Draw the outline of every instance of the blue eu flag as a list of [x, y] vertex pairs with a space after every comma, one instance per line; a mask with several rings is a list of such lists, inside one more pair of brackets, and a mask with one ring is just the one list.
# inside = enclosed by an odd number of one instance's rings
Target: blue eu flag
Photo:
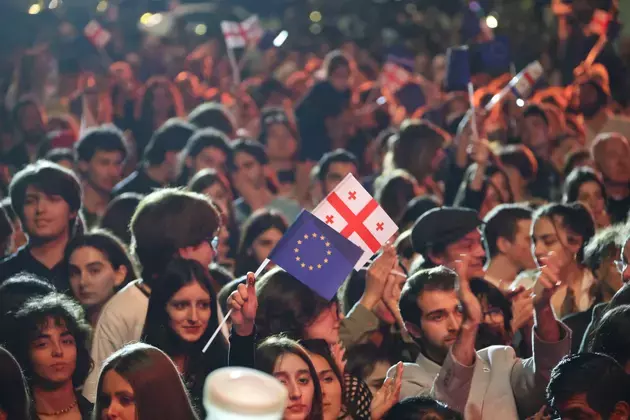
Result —
[[327, 300], [332, 299], [363, 253], [362, 249], [327, 225], [309, 212], [304, 210], [300, 214], [271, 252], [268, 258], [287, 272]]

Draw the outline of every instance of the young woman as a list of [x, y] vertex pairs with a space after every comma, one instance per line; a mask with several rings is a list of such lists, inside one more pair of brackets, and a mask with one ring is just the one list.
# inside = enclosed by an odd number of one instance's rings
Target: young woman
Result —
[[[237, 277], [245, 274], [250, 271], [255, 272], [263, 261], [265, 260], [286, 231], [288, 226], [286, 221], [282, 214], [275, 210], [265, 209], [261, 209], [254, 212], [246, 221], [243, 226], [235, 263], [235, 276]], [[266, 266], [271, 269], [270, 265]]]
[[0, 391], [0, 419], [7, 420], [28, 420], [30, 416], [31, 405], [29, 396], [26, 387], [26, 383], [21, 368], [13, 356], [4, 348], [0, 346]]
[[71, 288], [74, 296], [85, 309], [88, 320], [92, 326], [96, 325], [101, 309], [116, 292], [138, 277], [130, 258], [123, 244], [114, 236], [105, 230], [94, 230], [89, 233], [74, 238], [68, 245], [66, 249], [66, 259], [69, 271]]
[[568, 176], [564, 184], [563, 203], [579, 202], [585, 205], [590, 212], [595, 222], [597, 229], [601, 229], [610, 225], [610, 218], [606, 209], [607, 199], [605, 188], [600, 176], [591, 168], [581, 167], [573, 170]]
[[91, 361], [87, 346], [89, 327], [84, 320], [82, 308], [68, 297], [54, 292], [45, 296], [31, 299], [13, 316], [10, 333], [6, 337], [7, 347], [16, 358], [23, 370], [33, 397], [32, 417], [36, 419], [75, 420], [89, 420], [92, 406], [77, 390], [83, 383], [91, 367]]
[[[218, 315], [216, 309], [216, 296], [206, 269], [196, 261], [177, 258], [170, 262], [157, 285], [152, 291], [142, 336], [143, 341], [160, 349], [169, 355], [181, 373], [195, 403], [200, 405], [205, 378], [211, 371], [228, 365], [228, 344], [222, 335], [217, 336], [205, 354], [202, 349], [218, 326]], [[231, 336], [229, 358], [231, 364], [253, 367], [253, 357], [254, 339], [253, 330], [243, 334], [238, 321], [233, 312], [232, 320], [235, 333]]]
[[259, 136], [259, 141], [265, 148], [266, 154], [269, 159], [269, 164], [275, 175], [275, 179], [279, 194], [284, 195], [290, 195], [293, 191], [295, 184], [295, 175], [299, 146], [298, 135], [283, 109], [277, 108], [267, 108], [262, 111], [261, 120], [261, 132]]
[[388, 174], [378, 177], [375, 181], [375, 198], [380, 204], [388, 215], [394, 220], [400, 220], [409, 202], [421, 193], [421, 190], [416, 179], [404, 170], [394, 170]]
[[187, 392], [175, 366], [166, 354], [154, 347], [143, 343], [128, 344], [105, 360], [98, 382], [97, 395], [94, 410], [94, 420], [197, 420], [198, 418], [193, 409]]
[[531, 235], [533, 247], [533, 255], [539, 267], [548, 263], [550, 257], [561, 272], [559, 276], [563, 281], [551, 300], [553, 306], [558, 319], [572, 313], [586, 311], [593, 303], [594, 299], [592, 293], [594, 282], [594, 276], [582, 263], [585, 246], [594, 235], [595, 227], [589, 212], [579, 203], [571, 204], [551, 204], [541, 207], [533, 214]]
[[307, 353], [301, 345], [290, 339], [283, 337], [269, 337], [259, 345], [256, 351], [256, 366], [258, 370], [272, 375], [286, 387], [289, 395], [289, 401], [284, 413], [283, 420], [323, 420], [322, 393], [317, 373]]
[[511, 304], [501, 291], [486, 281], [478, 279], [473, 279], [470, 283], [471, 290], [480, 302], [483, 314], [483, 318], [478, 333], [475, 348], [479, 350], [494, 345], [498, 345], [507, 346], [511, 345], [513, 334], [511, 326], [512, 316]]
[[495, 207], [500, 204], [513, 203], [513, 197], [508, 176], [498, 165], [491, 164], [482, 169], [477, 164], [473, 164], [467, 171], [454, 202], [455, 206], [471, 208], [477, 210], [481, 219]]

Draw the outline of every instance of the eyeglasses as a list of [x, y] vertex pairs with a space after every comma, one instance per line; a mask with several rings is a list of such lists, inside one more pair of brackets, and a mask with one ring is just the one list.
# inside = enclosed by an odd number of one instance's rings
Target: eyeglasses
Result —
[[498, 308], [489, 308], [488, 310], [483, 313], [484, 317], [484, 319], [489, 318], [490, 323], [499, 323], [503, 321], [503, 312]]
[[615, 259], [614, 264], [619, 273], [623, 274], [626, 270], [628, 266], [628, 265], [625, 261], [621, 260], [616, 260]]
[[219, 239], [219, 237], [218, 236], [214, 236], [214, 237], [205, 239], [207, 242], [212, 248], [215, 253], [218, 251]]

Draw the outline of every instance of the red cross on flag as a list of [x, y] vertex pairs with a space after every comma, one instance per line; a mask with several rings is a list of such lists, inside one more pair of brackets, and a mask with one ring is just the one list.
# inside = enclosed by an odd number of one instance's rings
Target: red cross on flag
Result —
[[232, 49], [246, 47], [248, 44], [257, 42], [263, 36], [263, 30], [257, 16], [253, 15], [241, 23], [230, 21], [221, 21], [221, 28], [225, 38], [227, 47]]
[[328, 196], [313, 210], [312, 214], [333, 228], [342, 235], [364, 250], [364, 253], [355, 266], [355, 270], [361, 269], [366, 263], [398, 229], [397, 225], [393, 221], [376, 201], [363, 187], [352, 174], [348, 174]]
[[516, 97], [526, 99], [531, 93], [536, 83], [543, 73], [542, 65], [537, 61], [536, 61], [529, 64], [527, 67], [511, 80], [509, 87]]
[[97, 48], [102, 49], [108, 44], [111, 39], [111, 33], [102, 27], [99, 22], [95, 20], [91, 20], [84, 28], [84, 34], [91, 43]]
[[612, 18], [611, 14], [604, 10], [600, 9], [596, 9], [593, 14], [592, 19], [589, 25], [589, 28], [592, 33], [597, 35], [602, 36], [607, 34], [608, 26]]
[[387, 62], [384, 66], [381, 75], [380, 79], [381, 85], [388, 89], [391, 93], [395, 93], [407, 84], [411, 80], [411, 76], [407, 70], [400, 66], [396, 64], [391, 62]]

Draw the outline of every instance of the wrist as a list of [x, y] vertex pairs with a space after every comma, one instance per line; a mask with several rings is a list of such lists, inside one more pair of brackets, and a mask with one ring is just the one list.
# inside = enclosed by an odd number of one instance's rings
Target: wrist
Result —
[[367, 309], [371, 311], [376, 305], [380, 299], [380, 295], [379, 297], [372, 295], [368, 293], [364, 293], [361, 298], [360, 297], [359, 303]]
[[233, 324], [233, 328], [237, 335], [239, 336], [243, 336], [243, 337], [252, 335], [254, 331], [254, 322], [244, 322], [243, 324], [239, 325]]

